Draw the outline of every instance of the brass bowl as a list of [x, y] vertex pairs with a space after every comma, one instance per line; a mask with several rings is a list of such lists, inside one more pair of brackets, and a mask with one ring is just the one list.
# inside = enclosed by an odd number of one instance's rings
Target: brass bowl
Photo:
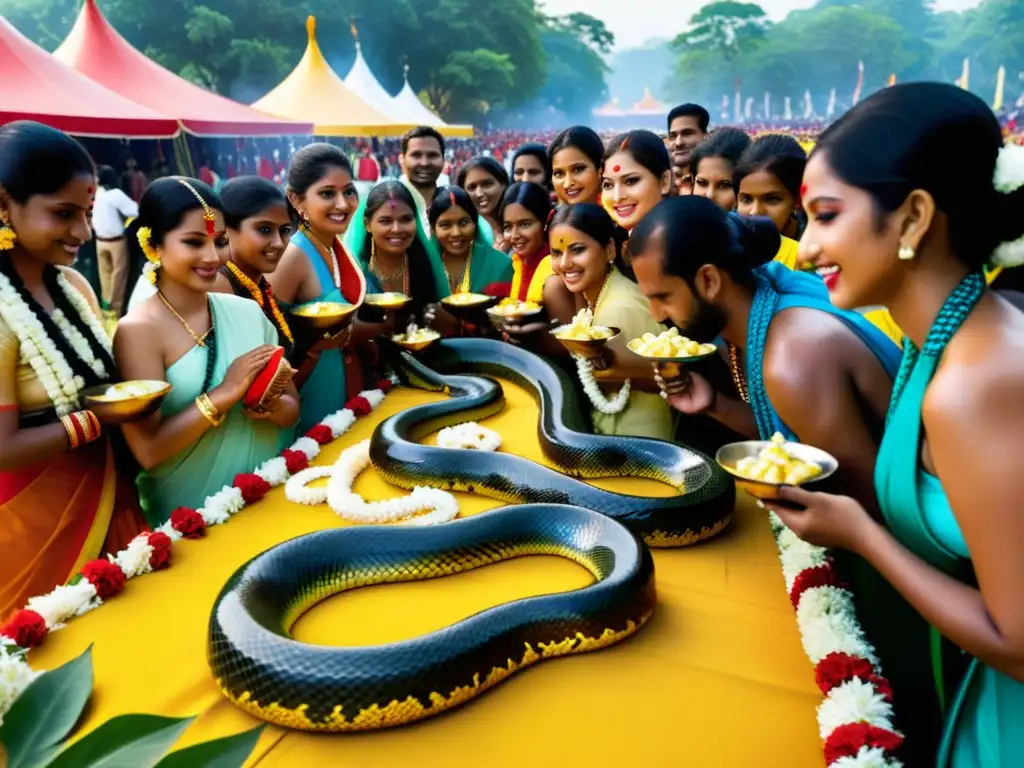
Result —
[[[744, 458], [757, 457], [764, 449], [774, 445], [769, 441], [756, 441], [750, 440], [723, 445], [716, 453], [716, 462], [727, 472], [735, 478], [736, 485], [757, 499], [777, 499], [784, 483], [774, 483], [748, 478], [736, 471], [736, 464]], [[817, 483], [833, 475], [838, 467], [838, 461], [832, 456], [824, 451], [809, 445], [787, 441], [784, 445], [785, 451], [794, 457], [808, 463], [817, 465], [823, 470], [819, 475], [796, 484], [805, 485]]]
[[429, 347], [441, 338], [441, 334], [431, 329], [420, 329], [429, 334], [428, 338], [415, 341], [409, 341], [405, 339], [406, 334], [395, 334], [390, 337], [393, 342], [404, 350], [411, 352], [419, 352]]
[[718, 354], [717, 348], [707, 353], [692, 356], [680, 357], [656, 357], [644, 355], [636, 351], [640, 339], [631, 339], [626, 346], [629, 351], [660, 368], [663, 378], [670, 379], [677, 378], [682, 375], [682, 369], [686, 366], [692, 365], [709, 359]]
[[[134, 380], [111, 385], [101, 385], [85, 389], [82, 394], [87, 408], [95, 413], [102, 422], [110, 424], [122, 424], [141, 420], [153, 413], [159, 408], [164, 398], [172, 390], [172, 385], [166, 381], [146, 380]], [[108, 390], [125, 387], [127, 385], [144, 385], [150, 390], [145, 393], [124, 397], [110, 396]]]
[[[480, 317], [482, 312], [495, 306], [500, 300], [499, 298], [475, 293], [451, 294], [441, 299], [441, 303], [448, 312], [460, 320], [469, 321]], [[464, 296], [470, 299], [462, 302], [455, 300], [456, 296]]]
[[487, 314], [491, 321], [493, 326], [499, 331], [503, 331], [505, 324], [522, 325], [525, 321], [537, 319], [543, 310], [543, 306], [533, 310], [529, 310], [512, 313], [502, 312], [500, 306], [495, 306], [487, 310]]
[[[328, 338], [342, 331], [351, 324], [359, 305], [352, 305], [339, 302], [314, 302], [307, 305], [298, 307], [290, 313], [291, 323], [306, 333], [322, 334]], [[315, 308], [321, 311], [314, 312]]]
[[388, 292], [384, 293], [372, 293], [365, 296], [364, 302], [370, 306], [377, 307], [389, 312], [398, 310], [404, 308], [412, 299], [410, 297], [398, 292]]
[[559, 335], [569, 328], [569, 325], [562, 325], [549, 332], [571, 353], [587, 358], [598, 357], [608, 341], [618, 336], [621, 332], [619, 328], [606, 326], [593, 326], [594, 329], [601, 329], [610, 332], [605, 338], [581, 340], [564, 338]]

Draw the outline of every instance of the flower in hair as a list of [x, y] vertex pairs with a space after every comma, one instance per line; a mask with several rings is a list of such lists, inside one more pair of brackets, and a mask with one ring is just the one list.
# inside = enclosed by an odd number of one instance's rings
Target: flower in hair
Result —
[[993, 180], [993, 184], [996, 190], [1004, 194], [1013, 193], [1024, 185], [1024, 147], [1010, 144], [1000, 148], [998, 155]]
[[1015, 240], [1003, 242], [994, 251], [990, 259], [992, 264], [1006, 268], [1010, 268], [1024, 265], [1024, 236]]

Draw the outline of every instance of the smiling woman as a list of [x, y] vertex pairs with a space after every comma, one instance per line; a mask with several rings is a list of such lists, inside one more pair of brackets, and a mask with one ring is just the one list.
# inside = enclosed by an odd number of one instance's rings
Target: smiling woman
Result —
[[484, 293], [491, 284], [509, 282], [512, 277], [512, 262], [508, 256], [487, 245], [482, 237], [477, 223], [479, 217], [468, 192], [458, 187], [447, 187], [439, 189], [428, 211], [428, 216], [434, 236], [442, 255], [442, 260], [451, 293]]
[[731, 211], [736, 208], [737, 198], [733, 175], [735, 167], [743, 153], [751, 143], [750, 137], [741, 130], [733, 128], [719, 128], [710, 134], [693, 152], [691, 163], [693, 178], [692, 194], [710, 199], [724, 211]]
[[[501, 223], [497, 214], [505, 191], [510, 183], [508, 174], [502, 165], [490, 157], [479, 156], [473, 158], [460, 168], [457, 177], [456, 185], [467, 192], [478, 214], [485, 219], [497, 237], [501, 232]], [[493, 245], [500, 250], [507, 251], [510, 246], [502, 239]]]
[[664, 141], [650, 131], [637, 130], [614, 137], [605, 153], [602, 171], [602, 203], [617, 224], [628, 231], [632, 230], [652, 208], [671, 192], [673, 180], [670, 157]]
[[597, 203], [601, 192], [600, 170], [605, 146], [596, 132], [586, 126], [575, 126], [564, 130], [555, 136], [548, 148], [548, 156], [550, 161], [552, 182], [559, 201], [566, 204]]

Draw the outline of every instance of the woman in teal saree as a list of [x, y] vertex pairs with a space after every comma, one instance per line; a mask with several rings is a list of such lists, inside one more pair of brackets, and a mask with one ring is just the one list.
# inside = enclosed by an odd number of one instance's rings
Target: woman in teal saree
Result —
[[176, 507], [197, 508], [241, 473], [250, 472], [279, 452], [282, 430], [288, 430], [298, 418], [298, 396], [292, 383], [263, 413], [246, 410], [241, 402], [252, 382], [269, 362], [278, 344], [277, 331], [255, 301], [213, 292], [228, 239], [220, 202], [207, 186], [196, 180], [171, 177], [151, 183], [142, 199], [137, 223], [129, 230], [150, 265], [158, 292], [123, 318], [115, 336], [115, 356], [124, 379], [167, 380], [173, 387], [158, 412], [143, 421], [123, 426], [130, 449], [143, 469], [137, 480], [142, 509], [152, 527], [166, 522]]
[[[982, 266], [992, 258], [1006, 265], [1019, 261], [1024, 244], [1024, 165], [1018, 148], [1003, 148], [999, 124], [986, 104], [966, 90], [938, 83], [914, 83], [886, 88], [863, 101], [824, 133], [806, 169], [804, 199], [810, 221], [801, 248], [828, 277], [832, 299], [838, 306], [886, 305], [907, 336], [874, 477], [885, 526], [873, 520], [854, 499], [788, 488], [782, 498], [805, 507], [800, 512], [769, 504], [796, 534], [812, 544], [850, 549], [868, 559], [933, 626], [932, 643], [919, 649], [930, 660], [946, 718], [936, 764], [942, 768], [1007, 768], [1024, 765], [1024, 568], [1024, 478], [1020, 460], [1024, 445], [1024, 314], [986, 288]], [[945, 158], [957, 154], [957, 174], [949, 174]], [[914, 708], [915, 702], [895, 699], [895, 707]]]
[[428, 208], [428, 219], [431, 225], [434, 246], [440, 254], [450, 293], [485, 293], [487, 287], [497, 283], [511, 283], [513, 270], [511, 258], [488, 244], [479, 226], [481, 220], [467, 192], [461, 188], [452, 186], [440, 189]]

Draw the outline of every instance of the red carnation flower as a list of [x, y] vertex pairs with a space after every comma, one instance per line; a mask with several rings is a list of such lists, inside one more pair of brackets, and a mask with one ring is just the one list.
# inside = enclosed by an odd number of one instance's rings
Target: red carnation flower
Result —
[[377, 388], [386, 394], [391, 390], [393, 385], [391, 380], [386, 378], [381, 378], [377, 383]]
[[150, 564], [153, 570], [161, 570], [166, 568], [170, 565], [171, 545], [171, 539], [165, 534], [161, 532], [153, 532], [148, 535], [148, 543], [152, 548], [152, 552], [150, 556]]
[[875, 669], [869, 661], [863, 658], [840, 652], [833, 652], [826, 655], [818, 664], [815, 669], [815, 680], [822, 693], [826, 695], [834, 688], [856, 677], [866, 680], [875, 674]]
[[308, 457], [301, 451], [287, 449], [281, 452], [281, 456], [286, 460], [286, 467], [289, 474], [295, 474], [308, 466], [309, 462]]
[[903, 742], [903, 736], [897, 733], [862, 722], [841, 725], [834, 729], [827, 738], [824, 747], [824, 752], [826, 765], [830, 765], [843, 757], [855, 757], [863, 745], [870, 748], [878, 747], [888, 751], [895, 751]]
[[308, 430], [305, 436], [312, 439], [321, 445], [325, 445], [329, 443], [333, 440], [333, 434], [330, 428], [322, 424], [318, 424]]
[[25, 608], [15, 613], [7, 623], [0, 627], [0, 635], [10, 638], [15, 644], [23, 648], [29, 648], [36, 647], [42, 644], [47, 632], [45, 620], [39, 613]]
[[106, 559], [98, 559], [87, 562], [83, 567], [81, 573], [82, 577], [92, 584], [101, 599], [108, 599], [123, 590], [126, 582], [126, 576], [120, 567]]
[[372, 410], [371, 404], [365, 397], [357, 396], [344, 405], [345, 408], [351, 410], [356, 417], [368, 415]]
[[253, 504], [263, 498], [271, 488], [270, 484], [261, 477], [252, 473], [243, 473], [235, 476], [233, 485], [241, 491], [244, 500], [247, 505]]
[[885, 699], [891, 703], [894, 697], [891, 683], [883, 676], [873, 674], [865, 678], [865, 682], [872, 684]]
[[179, 507], [172, 512], [170, 518], [171, 527], [185, 538], [192, 539], [201, 538], [204, 534], [206, 529], [206, 525], [205, 521], [200, 513], [193, 509], [184, 507]]
[[831, 563], [827, 563], [802, 570], [797, 576], [790, 591], [790, 599], [794, 608], [798, 607], [801, 595], [808, 589], [825, 586], [842, 586], [839, 576]]

